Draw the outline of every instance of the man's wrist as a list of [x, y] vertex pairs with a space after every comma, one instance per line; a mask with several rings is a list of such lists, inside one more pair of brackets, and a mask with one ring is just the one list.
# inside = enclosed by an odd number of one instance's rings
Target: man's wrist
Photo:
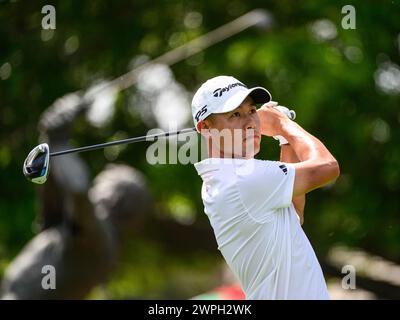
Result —
[[280, 120], [280, 124], [278, 132], [279, 133], [275, 136], [280, 136], [285, 137], [289, 134], [291, 123], [295, 123], [293, 121], [288, 118], [287, 118]]

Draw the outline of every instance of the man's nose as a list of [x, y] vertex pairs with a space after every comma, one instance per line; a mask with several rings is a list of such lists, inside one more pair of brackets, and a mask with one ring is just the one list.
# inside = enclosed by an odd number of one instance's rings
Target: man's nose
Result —
[[244, 120], [244, 124], [243, 128], [246, 129], [256, 129], [256, 123], [254, 117], [250, 116], [252, 115], [247, 115]]

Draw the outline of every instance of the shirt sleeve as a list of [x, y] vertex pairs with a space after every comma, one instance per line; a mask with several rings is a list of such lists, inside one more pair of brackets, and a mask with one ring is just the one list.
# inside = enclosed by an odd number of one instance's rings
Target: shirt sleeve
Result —
[[238, 190], [243, 204], [251, 217], [257, 221], [264, 221], [268, 215], [280, 208], [290, 207], [292, 201], [295, 173], [295, 168], [289, 163], [285, 163], [278, 161], [271, 161], [253, 159], [243, 162], [235, 168], [236, 173]]

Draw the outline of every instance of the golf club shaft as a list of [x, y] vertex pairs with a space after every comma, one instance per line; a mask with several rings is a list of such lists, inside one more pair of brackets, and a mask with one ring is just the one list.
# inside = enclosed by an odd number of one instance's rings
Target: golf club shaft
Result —
[[148, 141], [154, 141], [155, 139], [167, 137], [181, 134], [195, 132], [197, 128], [193, 127], [194, 128], [189, 128], [171, 132], [162, 133], [143, 136], [130, 138], [116, 141], [93, 145], [76, 148], [59, 151], [50, 153], [50, 157], [58, 156], [67, 154], [72, 153], [78, 153], [88, 151], [105, 148], [107, 147], [124, 144], [128, 144], [137, 142]]

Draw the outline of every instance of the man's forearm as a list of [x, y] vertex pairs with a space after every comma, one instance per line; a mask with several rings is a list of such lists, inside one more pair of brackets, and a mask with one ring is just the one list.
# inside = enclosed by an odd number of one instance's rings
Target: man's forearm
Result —
[[[288, 163], [296, 163], [300, 161], [292, 147], [291, 148], [290, 144], [286, 144], [281, 146], [280, 159], [280, 161]], [[300, 219], [300, 223], [303, 224], [304, 220], [304, 211], [306, 199], [305, 198], [305, 194], [299, 196], [293, 197], [292, 201]]]
[[305, 130], [295, 122], [291, 120], [281, 112], [269, 106], [265, 105], [257, 110], [260, 121], [260, 133], [267, 136], [283, 136], [290, 144], [300, 162], [291, 165], [296, 169], [295, 177], [295, 181], [293, 189], [293, 196], [299, 196], [321, 187], [337, 179], [340, 174], [339, 164], [322, 142]]
[[320, 140], [309, 133], [296, 123], [292, 121], [288, 120], [282, 127], [282, 134], [288, 141], [296, 155], [299, 161], [303, 162], [309, 160], [313, 160], [319, 158], [336, 162], [335, 158], [331, 154]]
[[340, 172], [339, 166], [337, 161], [321, 141], [309, 133], [296, 123], [286, 118], [282, 123], [279, 133], [287, 139], [301, 163], [302, 174], [303, 178], [301, 180], [296, 173], [296, 178], [300, 179], [296, 186], [294, 193], [297, 195], [303, 194], [327, 184], [335, 179], [339, 176]]

